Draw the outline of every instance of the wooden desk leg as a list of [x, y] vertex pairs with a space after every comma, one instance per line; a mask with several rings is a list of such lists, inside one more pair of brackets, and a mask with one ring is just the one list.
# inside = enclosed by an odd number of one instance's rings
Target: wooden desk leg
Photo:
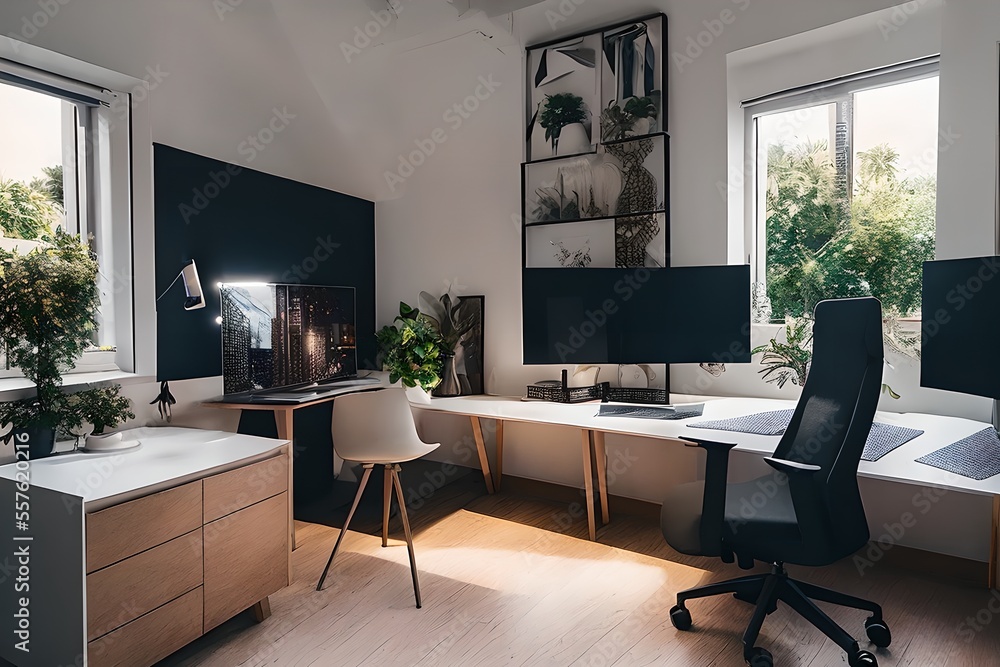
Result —
[[502, 480], [503, 458], [504, 424], [503, 420], [497, 419], [496, 422], [496, 474], [495, 487], [496, 491], [500, 491]]
[[581, 430], [582, 438], [582, 453], [584, 473], [584, 480], [585, 486], [589, 536], [592, 541], [596, 541], [596, 524], [594, 496], [593, 468], [591, 458], [593, 449], [592, 444], [593, 432], [587, 429]]
[[274, 409], [278, 438], [289, 442], [288, 449], [288, 472], [289, 476], [288, 491], [288, 508], [291, 531], [290, 539], [293, 550], [297, 549], [294, 519], [293, 496], [293, 488], [292, 484], [295, 449], [293, 440], [294, 434], [294, 411], [290, 409]]
[[607, 463], [605, 441], [605, 433], [601, 431], [593, 431], [595, 449], [596, 467], [598, 480], [602, 517], [602, 523], [606, 525], [610, 522], [607, 479]]
[[476, 443], [482, 471], [486, 485], [489, 494], [494, 494], [495, 490], [489, 466], [481, 422], [478, 417], [471, 417], [474, 436]]
[[990, 589], [1000, 589], [1000, 494], [993, 497], [992, 527], [990, 549], [991, 547], [989, 566], [988, 584]]
[[259, 624], [271, 616], [271, 611], [268, 597], [265, 597], [264, 599], [255, 604], [252, 608], [255, 620]]

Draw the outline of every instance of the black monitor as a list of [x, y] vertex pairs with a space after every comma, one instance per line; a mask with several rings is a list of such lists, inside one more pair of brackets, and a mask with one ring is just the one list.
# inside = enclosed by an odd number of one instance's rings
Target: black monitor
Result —
[[921, 386], [1000, 399], [1000, 256], [924, 262], [922, 309]]
[[651, 363], [750, 362], [750, 266], [712, 266], [657, 269], [525, 269], [523, 273], [523, 358], [525, 364], [628, 364]]

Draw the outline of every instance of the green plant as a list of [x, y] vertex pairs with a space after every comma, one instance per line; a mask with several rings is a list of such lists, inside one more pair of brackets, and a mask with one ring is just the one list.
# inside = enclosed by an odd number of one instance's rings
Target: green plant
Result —
[[633, 97], [628, 99], [623, 107], [613, 99], [601, 114], [602, 137], [604, 141], [614, 141], [626, 139], [638, 120], [646, 118], [657, 119], [658, 112], [655, 104], [650, 97]]
[[29, 185], [18, 181], [0, 179], [0, 235], [28, 240], [35, 240], [49, 233], [59, 220], [59, 210], [50, 197], [48, 192], [36, 189]]
[[419, 386], [429, 391], [440, 383], [443, 366], [442, 352], [443, 340], [441, 335], [428, 318], [421, 316], [421, 312], [400, 301], [399, 315], [394, 319], [393, 325], [384, 327], [375, 334], [383, 360], [383, 366], [390, 374], [390, 383], [401, 382], [406, 388]]
[[583, 99], [571, 93], [560, 93], [552, 95], [547, 95], [542, 107], [539, 120], [541, 127], [545, 128], [545, 139], [551, 141], [554, 151], [557, 147], [562, 128], [573, 123], [581, 123], [586, 120], [587, 114]]
[[461, 340], [475, 325], [478, 320], [476, 312], [470, 308], [463, 308], [463, 303], [457, 298], [448, 293], [444, 294], [438, 299], [426, 292], [420, 292], [421, 317], [426, 318], [438, 331], [441, 336], [445, 353], [452, 353], [459, 344]]
[[61, 388], [61, 368], [69, 367], [90, 344], [100, 297], [96, 283], [98, 265], [79, 238], [58, 229], [53, 236], [45, 237], [43, 245], [24, 255], [0, 250], [0, 344], [6, 349], [8, 362], [21, 370], [36, 387], [34, 398], [0, 406], [0, 421], [22, 428], [31, 426], [69, 429], [77, 425]]
[[113, 428], [126, 421], [136, 417], [131, 409], [131, 401], [127, 398], [120, 395], [120, 389], [118, 385], [105, 388], [92, 389], [72, 394], [68, 399], [68, 407], [76, 426], [86, 423], [93, 425], [93, 435], [101, 435], [109, 428]]
[[759, 372], [767, 383], [776, 383], [781, 389], [790, 379], [794, 385], [803, 386], [807, 376], [809, 363], [811, 359], [812, 321], [807, 318], [796, 318], [788, 317], [785, 324], [786, 342], [781, 344], [776, 337], [771, 339], [767, 345], [759, 346], [751, 350], [754, 355], [762, 353], [761, 364], [765, 367]]

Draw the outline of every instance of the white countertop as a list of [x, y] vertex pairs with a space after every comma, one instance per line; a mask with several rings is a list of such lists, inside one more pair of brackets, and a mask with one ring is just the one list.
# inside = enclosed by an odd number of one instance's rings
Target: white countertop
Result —
[[[717, 430], [689, 428], [690, 423], [743, 416], [763, 412], [795, 408], [796, 401], [788, 400], [683, 396], [673, 395], [674, 405], [705, 402], [703, 416], [679, 420], [662, 420], [622, 417], [596, 417], [600, 403], [564, 404], [540, 401], [525, 401], [518, 397], [482, 396], [435, 398], [428, 404], [411, 403], [412, 407], [430, 411], [522, 422], [551, 424], [631, 436], [668, 440], [699, 438], [737, 444], [736, 450], [766, 456], [773, 452], [781, 436], [766, 436]], [[981, 495], [1000, 495], [1000, 475], [979, 482], [915, 461], [921, 457], [991, 426], [986, 423], [953, 417], [913, 413], [878, 412], [874, 421], [922, 430], [924, 434], [899, 447], [875, 462], [862, 461], [858, 470], [861, 477], [953, 490]]]
[[[225, 432], [172, 427], [132, 429], [124, 432], [125, 440], [139, 440], [138, 448], [108, 453], [73, 453], [32, 461], [30, 465], [31, 485], [49, 489], [82, 498], [87, 511], [92, 511], [256, 461], [269, 457], [288, 441]], [[15, 479], [15, 464], [0, 466], [0, 478]]]

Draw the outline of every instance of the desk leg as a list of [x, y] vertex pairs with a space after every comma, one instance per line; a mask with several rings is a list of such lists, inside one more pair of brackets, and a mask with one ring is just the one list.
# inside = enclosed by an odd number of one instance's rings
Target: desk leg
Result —
[[990, 589], [1000, 589], [1000, 494], [993, 497], [992, 527], [990, 549], [989, 573], [988, 577]]
[[597, 472], [603, 524], [607, 525], [610, 521], [607, 479], [607, 463], [605, 441], [605, 433], [601, 431], [593, 431], [595, 450], [596, 466]]
[[592, 463], [593, 439], [593, 432], [586, 429], [581, 430], [582, 438], [582, 452], [588, 523], [589, 536], [592, 541], [596, 541], [596, 519], [595, 514], [593, 468]]
[[496, 474], [495, 487], [496, 491], [500, 491], [502, 480], [503, 458], [504, 430], [504, 421], [498, 418], [496, 421]]
[[275, 409], [274, 414], [277, 430], [278, 438], [289, 442], [288, 449], [288, 472], [289, 476], [288, 489], [288, 508], [291, 531], [290, 539], [293, 551], [297, 548], [295, 530], [293, 500], [293, 470], [295, 449], [293, 440], [294, 434], [294, 412], [290, 409]]
[[481, 422], [478, 417], [471, 417], [474, 436], [476, 443], [482, 471], [486, 485], [489, 494], [494, 494], [495, 492], [492, 476], [491, 475]]

